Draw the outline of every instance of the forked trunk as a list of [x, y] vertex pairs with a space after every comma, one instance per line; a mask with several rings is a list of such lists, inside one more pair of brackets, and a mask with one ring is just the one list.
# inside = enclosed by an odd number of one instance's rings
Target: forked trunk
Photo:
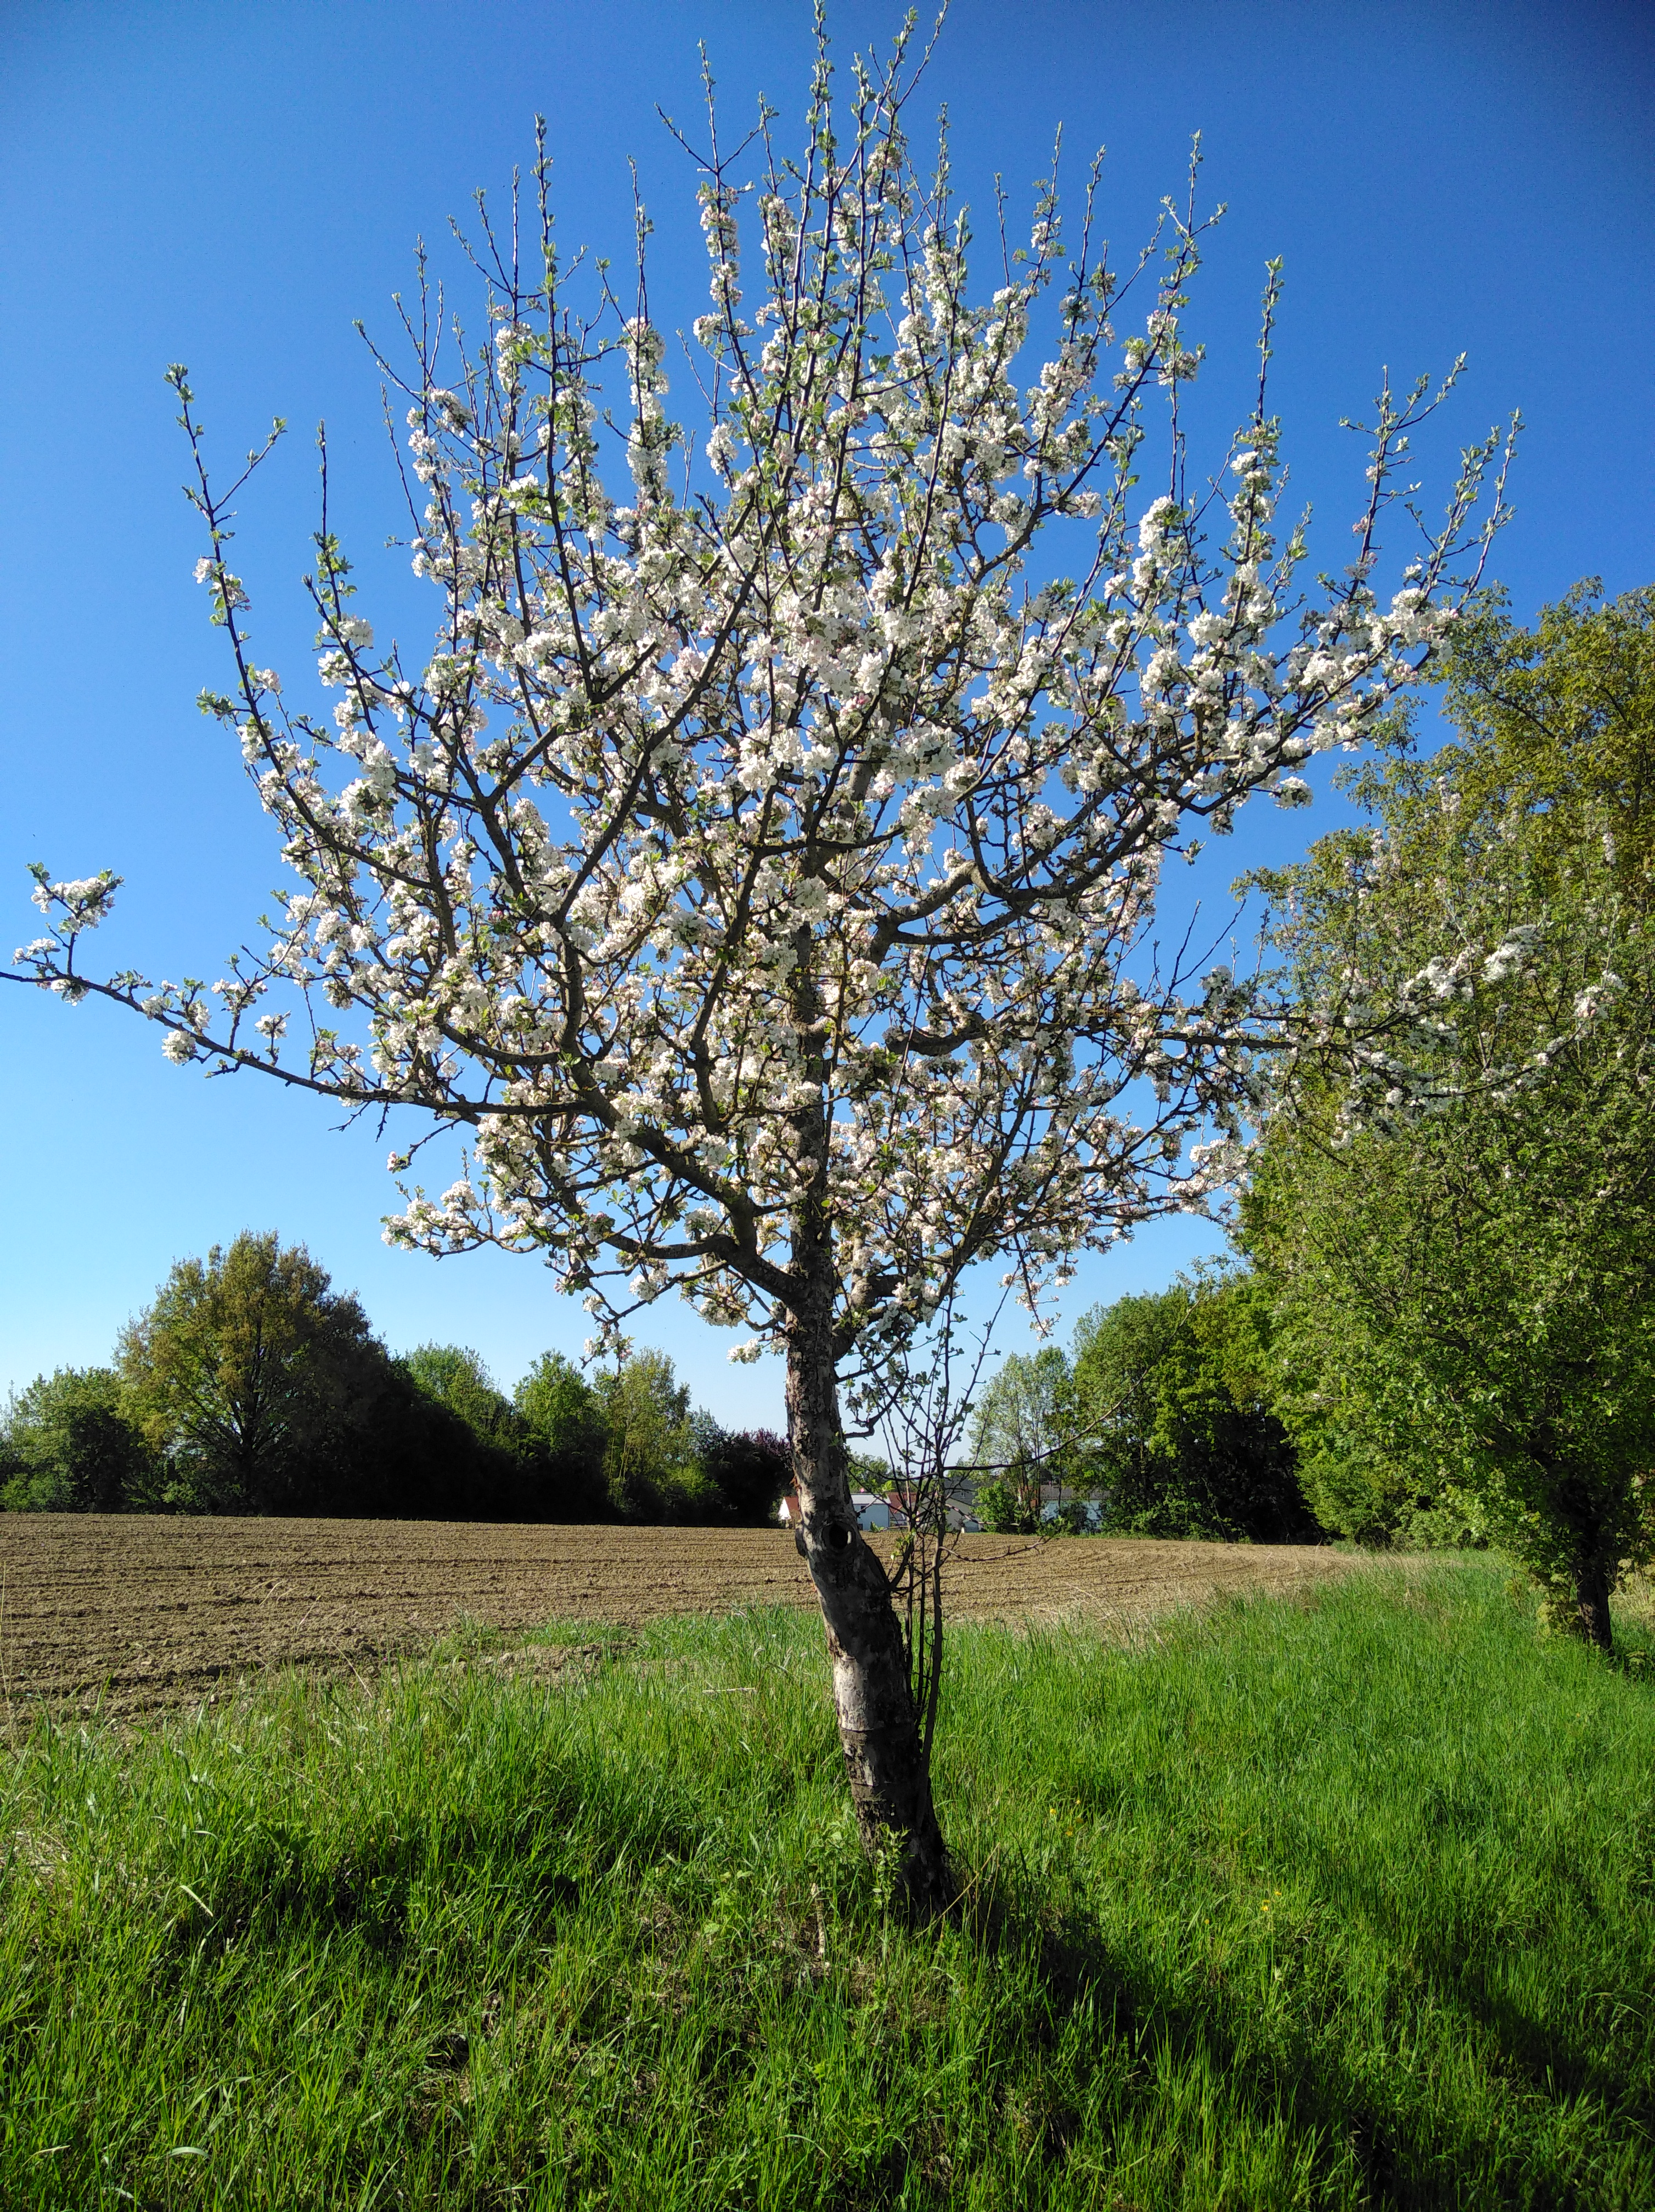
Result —
[[897, 1887], [909, 1910], [922, 1918], [945, 1910], [954, 1896], [910, 1684], [902, 1631], [885, 1570], [861, 1535], [852, 1504], [835, 1371], [831, 1285], [824, 1280], [788, 1326], [787, 1387], [789, 1432], [800, 1505], [803, 1547], [825, 1623], [837, 1717], [851, 1796], [861, 1841], [871, 1856], [888, 1849], [896, 1854]]

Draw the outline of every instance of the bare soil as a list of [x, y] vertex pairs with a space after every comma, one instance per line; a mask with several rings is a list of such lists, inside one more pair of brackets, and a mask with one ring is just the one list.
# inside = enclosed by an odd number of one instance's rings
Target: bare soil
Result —
[[[554, 1621], [629, 1626], [666, 1614], [816, 1602], [792, 1536], [785, 1531], [27, 1514], [0, 1516], [0, 1698], [11, 1718], [37, 1700], [120, 1717], [198, 1703], [230, 1691], [240, 1679], [289, 1668], [362, 1675], [474, 1624], [500, 1633], [507, 1652]], [[1124, 1626], [1227, 1595], [1302, 1592], [1357, 1564], [1331, 1549], [1084, 1538], [1048, 1540], [977, 1535], [962, 1538], [946, 1575], [946, 1601], [955, 1617], [1026, 1622], [1076, 1616]]]

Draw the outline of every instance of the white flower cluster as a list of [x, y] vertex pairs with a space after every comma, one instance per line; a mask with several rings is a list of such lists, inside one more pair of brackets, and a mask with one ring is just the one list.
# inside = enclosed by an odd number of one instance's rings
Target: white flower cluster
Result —
[[1513, 975], [1531, 975], [1533, 971], [1533, 949], [1536, 941], [1543, 933], [1543, 923], [1530, 923], [1514, 927], [1508, 936], [1482, 961], [1483, 981], [1495, 984]]

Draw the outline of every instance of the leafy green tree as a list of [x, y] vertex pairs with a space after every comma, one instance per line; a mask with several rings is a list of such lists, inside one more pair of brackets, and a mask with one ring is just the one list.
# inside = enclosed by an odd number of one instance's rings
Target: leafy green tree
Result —
[[975, 1498], [975, 1516], [988, 1533], [1004, 1534], [1032, 1533], [1038, 1525], [1038, 1491], [1031, 1492], [1026, 1482], [1005, 1474], [992, 1474], [978, 1482]]
[[891, 1487], [894, 1476], [889, 1459], [880, 1453], [848, 1449], [846, 1463], [852, 1488], [883, 1496]]
[[453, 1509], [467, 1516], [531, 1520], [591, 1517], [578, 1511], [556, 1510], [555, 1500], [567, 1507], [565, 1470], [551, 1467], [548, 1453], [514, 1401], [500, 1391], [480, 1354], [468, 1347], [426, 1343], [394, 1362], [398, 1376], [411, 1388], [416, 1403], [412, 1417], [417, 1427], [421, 1411], [438, 1409], [462, 1431], [466, 1442], [451, 1468], [451, 1478], [464, 1470], [465, 1498]]
[[464, 1420], [482, 1443], [505, 1451], [518, 1451], [525, 1440], [522, 1421], [514, 1402], [499, 1391], [480, 1355], [470, 1348], [428, 1343], [403, 1356], [399, 1364], [417, 1389]]
[[1614, 890], [1637, 906], [1646, 905], [1655, 887], [1655, 585], [1603, 600], [1600, 580], [1586, 578], [1525, 629], [1510, 621], [1504, 593], [1492, 592], [1466, 609], [1441, 657], [1445, 714], [1462, 738], [1451, 755], [1457, 792], [1471, 820], [1493, 826], [1513, 806], [1522, 811], [1528, 868], [1542, 892], [1577, 876], [1579, 856], [1598, 852]]
[[540, 1517], [573, 1522], [605, 1520], [614, 1516], [606, 1480], [607, 1425], [600, 1401], [573, 1362], [559, 1352], [546, 1352], [517, 1385], [514, 1402], [538, 1469]]
[[1655, 593], [1634, 593], [1604, 608], [1585, 586], [1524, 634], [1486, 605], [1446, 655], [1447, 703], [1462, 735], [1425, 760], [1406, 748], [1354, 781], [1374, 828], [1322, 840], [1301, 866], [1268, 878], [1311, 1034], [1388, 1016], [1393, 1037], [1349, 1079], [1312, 1048], [1282, 1079], [1244, 1216], [1246, 1244], [1273, 1279], [1291, 1421], [1305, 1443], [1319, 1498], [1345, 1527], [1396, 1526], [1423, 1506], [1487, 1534], [1524, 1561], [1547, 1591], [1551, 1618], [1607, 1647], [1611, 1593], [1626, 1564], [1651, 1551], [1648, 1474], [1655, 1462], [1655, 994], [1647, 771], [1655, 756]]
[[1267, 1148], [1248, 1212], [1248, 1242], [1277, 1275], [1288, 1381], [1297, 1383], [1318, 1501], [1353, 1533], [1401, 1525], [1423, 1510], [1494, 1538], [1525, 1563], [1549, 1593], [1552, 1618], [1608, 1646], [1610, 1595], [1625, 1567], [1651, 1553], [1648, 1473], [1655, 1465], [1655, 1198], [1647, 1135], [1654, 1071], [1655, 964], [1645, 948], [1634, 1007], [1622, 1009], [1615, 1033], [1555, 1050], [1545, 1085], [1452, 1104], [1415, 1127], [1364, 1127], [1337, 1145], [1332, 1115], [1305, 1116]]
[[988, 1476], [977, 1486], [977, 1512], [985, 1527], [997, 1533], [1028, 1533], [1041, 1524], [1042, 1485], [1081, 1481], [1074, 1445], [1074, 1382], [1067, 1355], [1056, 1346], [1045, 1346], [1035, 1353], [1009, 1355], [983, 1387], [967, 1437], [967, 1461]]
[[1274, 1407], [1274, 1378], [1267, 1359], [1268, 1316], [1256, 1285], [1245, 1274], [1207, 1273], [1178, 1282], [1162, 1292], [1125, 1297], [1084, 1316], [1076, 1331], [1072, 1417], [1089, 1456], [1092, 1478], [1104, 1494], [1105, 1525], [1119, 1531], [1165, 1536], [1287, 1542], [1313, 1538], [1319, 1531], [1298, 1483], [1293, 1445]]
[[111, 1370], [62, 1368], [12, 1395], [0, 1428], [0, 1499], [6, 1510], [108, 1512], [146, 1509], [162, 1502], [161, 1468], [131, 1414], [119, 1379]]
[[152, 1305], [122, 1333], [119, 1374], [138, 1425], [150, 1445], [168, 1462], [179, 1498], [199, 1510], [264, 1512], [335, 1510], [339, 1492], [350, 1492], [359, 1480], [357, 1462], [374, 1450], [374, 1414], [392, 1388], [388, 1362], [355, 1297], [332, 1291], [329, 1277], [301, 1245], [283, 1248], [276, 1236], [242, 1233], [227, 1248], [214, 1246], [207, 1259], [177, 1261]]
[[648, 1351], [633, 1353], [599, 1379], [595, 1390], [606, 1429], [605, 1477], [612, 1509], [624, 1520], [708, 1522], [725, 1518], [724, 1501], [715, 1482], [703, 1473], [699, 1462], [688, 1387], [677, 1382], [672, 1360], [663, 1353]]

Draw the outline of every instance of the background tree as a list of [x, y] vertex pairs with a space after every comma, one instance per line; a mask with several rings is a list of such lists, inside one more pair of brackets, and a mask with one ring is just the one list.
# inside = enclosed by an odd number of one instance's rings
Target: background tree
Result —
[[1246, 1274], [1203, 1274], [1176, 1283], [1163, 1292], [1126, 1297], [1083, 1316], [1076, 1331], [1071, 1417], [1102, 1498], [1104, 1527], [1125, 1533], [1263, 1541], [1314, 1540], [1319, 1527], [1299, 1487], [1294, 1446], [1275, 1407], [1275, 1377], [1269, 1358], [1269, 1316], [1259, 1285]]
[[[453, 1423], [461, 1424], [468, 1443], [458, 1456], [465, 1468], [468, 1516], [537, 1520], [545, 1516], [548, 1469], [543, 1468], [536, 1440], [513, 1401], [499, 1390], [480, 1354], [468, 1347], [427, 1343], [393, 1362], [399, 1377], [412, 1388], [416, 1401], [407, 1410], [416, 1428], [423, 1407], [441, 1407]], [[424, 1443], [428, 1454], [439, 1445], [435, 1433]], [[457, 1484], [438, 1480], [441, 1490], [454, 1490]]]
[[853, 1489], [879, 1496], [886, 1496], [897, 1478], [889, 1458], [882, 1453], [849, 1449], [847, 1454], [848, 1479]]
[[[123, 1333], [119, 1358], [122, 1403], [165, 1467], [164, 1502], [187, 1510], [483, 1519], [534, 1517], [533, 1482], [516, 1453], [479, 1434], [464, 1413], [386, 1353], [354, 1296], [338, 1292], [302, 1246], [283, 1248], [275, 1235], [241, 1234], [227, 1248], [175, 1265], [152, 1305]], [[496, 1413], [475, 1355], [423, 1347], [426, 1376], [486, 1418]]]
[[[526, 269], [487, 224], [477, 251], [490, 342], [450, 354], [450, 317], [431, 295], [411, 319], [411, 368], [380, 367], [407, 400], [415, 565], [439, 597], [437, 648], [422, 668], [376, 647], [325, 516], [313, 586], [335, 714], [313, 718], [252, 655], [227, 502], [208, 478], [186, 374], [175, 371], [210, 546], [199, 568], [234, 654], [237, 696], [205, 702], [235, 733], [296, 878], [275, 944], [247, 949], [216, 989], [82, 974], [76, 946], [114, 895], [109, 876], [39, 885], [52, 929], [25, 953], [28, 975], [70, 997], [97, 988], [161, 1023], [173, 1057], [254, 1066], [358, 1105], [412, 1105], [475, 1136], [470, 1168], [439, 1197], [413, 1190], [393, 1233], [436, 1252], [492, 1242], [541, 1253], [610, 1332], [675, 1283], [706, 1317], [785, 1352], [789, 1440], [857, 1818], [870, 1850], [897, 1836], [900, 1887], [923, 1904], [948, 1894], [946, 1864], [889, 1583], [852, 1511], [838, 1391], [935, 1315], [968, 1267], [998, 1255], [1031, 1297], [1075, 1251], [1214, 1188], [1239, 1093], [1250, 997], [1231, 975], [1158, 968], [1148, 940], [1162, 861], [1262, 791], [1298, 802], [1309, 754], [1360, 738], [1435, 633], [1491, 442], [1471, 455], [1439, 536], [1421, 535], [1391, 597], [1375, 593], [1379, 532], [1427, 397], [1380, 395], [1353, 566], [1311, 599], [1300, 592], [1301, 536], [1277, 538], [1278, 430], [1263, 397], [1204, 479], [1184, 452], [1177, 397], [1199, 364], [1183, 320], [1206, 224], [1171, 210], [1136, 268], [1109, 267], [1092, 213], [1066, 243], [1055, 190], [1042, 187], [1025, 247], [1001, 239], [995, 288], [974, 295], [945, 149], [929, 179], [909, 159], [902, 112], [914, 76], [901, 42], [889, 65], [861, 64], [837, 109], [824, 47], [800, 150], [789, 158], [762, 117], [750, 177], [709, 126], [699, 191], [711, 287], [691, 358], [709, 419], [694, 444], [665, 410], [666, 350], [643, 281], [624, 312], [602, 277], [578, 298], [555, 249], [541, 161], [538, 234]], [[611, 425], [630, 486], [603, 472]], [[1154, 400], [1166, 402], [1159, 451], [1145, 445]], [[744, 299], [742, 212], [758, 298]]]
[[607, 1432], [603, 1409], [595, 1393], [574, 1363], [560, 1353], [551, 1352], [543, 1354], [517, 1386], [513, 1401], [528, 1435], [540, 1485], [541, 1518], [568, 1522], [604, 1521], [614, 1514], [605, 1473]]
[[332, 1492], [348, 1480], [351, 1455], [374, 1401], [384, 1394], [386, 1360], [356, 1299], [332, 1291], [329, 1277], [301, 1245], [283, 1249], [276, 1236], [243, 1233], [228, 1248], [214, 1247], [206, 1259], [177, 1261], [153, 1304], [122, 1333], [119, 1367], [131, 1404], [151, 1445], [164, 1455], [179, 1492], [199, 1510], [259, 1511], [326, 1510]]
[[631, 1520], [700, 1522], [726, 1518], [725, 1499], [701, 1462], [688, 1387], [677, 1382], [672, 1360], [662, 1353], [635, 1352], [599, 1377], [593, 1389], [605, 1427], [605, 1474], [611, 1507], [620, 1517]]
[[715, 1486], [739, 1524], [754, 1526], [774, 1525], [780, 1502], [792, 1481], [791, 1457], [785, 1438], [767, 1429], [729, 1432], [703, 1416], [694, 1425], [697, 1461], [703, 1476]]
[[37, 1378], [22, 1391], [11, 1395], [0, 1430], [0, 1503], [6, 1510], [106, 1512], [149, 1509], [164, 1502], [162, 1467], [134, 1419], [119, 1378], [111, 1369], [63, 1369]]
[[1448, 702], [1463, 735], [1426, 760], [1405, 750], [1356, 781], [1376, 827], [1323, 840], [1300, 866], [1265, 880], [1283, 909], [1278, 932], [1306, 1000], [1333, 1021], [1387, 1005], [1412, 1030], [1347, 1079], [1313, 1058], [1293, 1070], [1272, 1121], [1244, 1216], [1247, 1243], [1273, 1278], [1293, 1418], [1315, 1449], [1321, 1492], [1347, 1527], [1431, 1504], [1509, 1547], [1549, 1591], [1552, 1615], [1607, 1647], [1611, 1592], [1625, 1563], [1648, 1553], [1652, 1534], [1645, 1480], [1655, 1461], [1655, 1155], [1648, 1139], [1655, 1073], [1655, 946], [1647, 830], [1652, 593], [1599, 608], [1581, 591], [1524, 635], [1485, 605], [1447, 651]]
[[498, 1390], [482, 1357], [471, 1348], [428, 1343], [401, 1357], [399, 1365], [420, 1390], [463, 1419], [480, 1441], [508, 1454], [519, 1451], [524, 1441], [520, 1419], [513, 1401]]
[[[1655, 586], [1646, 586], [1604, 601], [1600, 580], [1588, 577], [1525, 629], [1511, 622], [1503, 591], [1484, 593], [1464, 610], [1435, 669], [1445, 685], [1442, 711], [1461, 736], [1451, 757], [1455, 790], [1471, 820], [1495, 825], [1513, 808], [1521, 814], [1530, 882], [1541, 895], [1578, 877], [1579, 856], [1598, 848], [1615, 891], [1636, 908], [1646, 908], [1655, 886]], [[1403, 786], [1396, 785], [1393, 804], [1406, 805]]]
[[1072, 1376], [1067, 1355], [1058, 1347], [1046, 1346], [1032, 1355], [1013, 1354], [995, 1369], [980, 1392], [967, 1437], [966, 1458], [977, 1472], [976, 1509], [986, 1528], [1005, 1533], [1031, 1532], [1041, 1523], [1043, 1484], [1079, 1483], [1080, 1477], [1074, 1437]]

